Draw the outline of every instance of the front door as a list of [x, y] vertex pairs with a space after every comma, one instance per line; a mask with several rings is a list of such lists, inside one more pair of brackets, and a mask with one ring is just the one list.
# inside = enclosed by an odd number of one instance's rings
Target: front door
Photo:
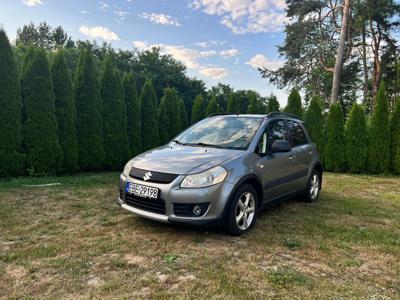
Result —
[[272, 143], [276, 140], [288, 140], [288, 134], [284, 119], [274, 119], [276, 120], [271, 120], [260, 140], [258, 146], [257, 151], [260, 155], [260, 158], [257, 164], [258, 169], [261, 170], [265, 198], [264, 200], [269, 201], [294, 191], [296, 187], [293, 182], [292, 174], [296, 161], [296, 155], [293, 151], [278, 153], [271, 153]]

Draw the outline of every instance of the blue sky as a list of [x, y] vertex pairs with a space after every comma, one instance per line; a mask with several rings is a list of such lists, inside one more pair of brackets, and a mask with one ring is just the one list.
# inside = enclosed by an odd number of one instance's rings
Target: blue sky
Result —
[[256, 68], [263, 65], [273, 69], [281, 65], [281, 58], [278, 57], [276, 45], [280, 44], [284, 38], [283, 27], [286, 20], [284, 10], [284, 0], [105, 0], [101, 1], [95, 0], [86, 1], [70, 0], [0, 0], [0, 23], [6, 30], [10, 38], [14, 40], [17, 28], [32, 21], [36, 24], [44, 20], [53, 26], [60, 25], [75, 39], [85, 39], [110, 42], [114, 47], [128, 49], [136, 48], [143, 49], [156, 45], [160, 47], [162, 52], [170, 54], [187, 64], [189, 75], [203, 80], [210, 86], [220, 82], [229, 84], [236, 89], [255, 89], [262, 95], [268, 95], [272, 92], [277, 95], [282, 106], [286, 103], [287, 91], [279, 90], [262, 78]]

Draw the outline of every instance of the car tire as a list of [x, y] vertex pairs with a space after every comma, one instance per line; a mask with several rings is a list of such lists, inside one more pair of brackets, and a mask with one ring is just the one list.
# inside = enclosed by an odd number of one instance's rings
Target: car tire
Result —
[[322, 176], [318, 170], [314, 169], [311, 174], [311, 175], [308, 180], [306, 188], [305, 196], [306, 202], [311, 203], [318, 201], [320, 193], [322, 180]]
[[248, 184], [244, 184], [236, 191], [234, 193], [231, 199], [228, 209], [224, 225], [225, 232], [231, 235], [236, 236], [242, 235], [242, 234], [251, 230], [255, 223], [257, 214], [258, 204], [258, 198], [256, 190], [253, 186]]

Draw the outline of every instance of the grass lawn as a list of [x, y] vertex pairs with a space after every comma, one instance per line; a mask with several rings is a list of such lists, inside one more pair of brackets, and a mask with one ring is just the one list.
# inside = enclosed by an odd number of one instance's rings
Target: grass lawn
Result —
[[[306, 298], [318, 299], [331, 298], [400, 299], [400, 178], [326, 174], [320, 201], [314, 204], [307, 204], [300, 201], [290, 201], [270, 208], [261, 213], [252, 232], [239, 238], [227, 236], [217, 230], [174, 226], [142, 219], [120, 209], [116, 204], [118, 173], [98, 173], [67, 177], [18, 179], [11, 181], [0, 181], [0, 298], [49, 298], [53, 299], [104, 298], [211, 298], [219, 299], [242, 298]], [[60, 186], [32, 187], [28, 185], [58, 181]]]

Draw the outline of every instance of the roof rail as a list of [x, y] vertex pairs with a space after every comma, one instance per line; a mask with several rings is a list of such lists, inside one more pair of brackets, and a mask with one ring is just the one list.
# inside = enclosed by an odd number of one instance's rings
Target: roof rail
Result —
[[214, 113], [209, 115], [208, 117], [212, 117], [226, 115], [238, 115], [234, 113], [224, 112], [220, 112], [218, 113]]
[[301, 119], [297, 116], [293, 114], [284, 112], [274, 111], [275, 112], [268, 113], [266, 117], [283, 116], [294, 118], [298, 120], [299, 120]]

